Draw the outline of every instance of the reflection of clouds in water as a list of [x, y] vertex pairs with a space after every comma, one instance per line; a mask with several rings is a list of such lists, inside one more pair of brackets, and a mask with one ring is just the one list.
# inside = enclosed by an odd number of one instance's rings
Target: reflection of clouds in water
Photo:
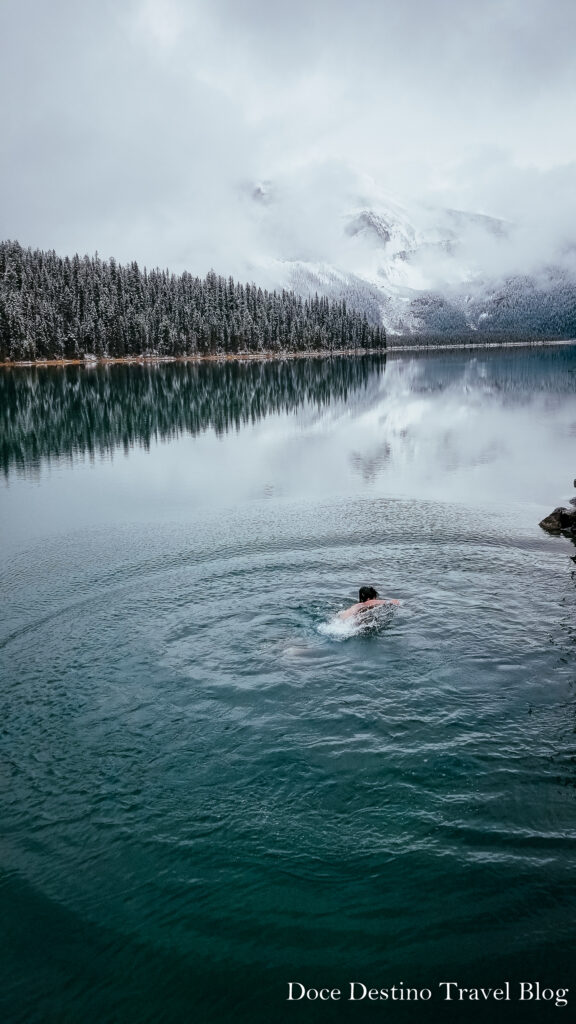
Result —
[[365, 481], [371, 481], [377, 476], [378, 472], [386, 466], [392, 456], [392, 448], [389, 442], [387, 441], [380, 445], [374, 449], [372, 453], [362, 454], [356, 451], [351, 453], [350, 460], [352, 467], [360, 473]]
[[519, 467], [524, 465], [527, 449], [536, 452], [542, 447], [543, 434], [571, 436], [574, 428], [572, 397], [521, 388], [512, 394], [494, 379], [494, 368], [488, 359], [471, 358], [455, 373], [442, 372], [442, 359], [436, 365], [432, 359], [391, 362], [386, 368], [377, 402], [363, 411], [347, 429], [353, 445], [349, 458], [350, 468], [367, 483], [372, 483], [381, 475], [385, 475], [387, 487], [414, 481], [414, 476], [420, 482], [461, 470], [467, 472], [484, 467], [499, 478], [511, 461]]

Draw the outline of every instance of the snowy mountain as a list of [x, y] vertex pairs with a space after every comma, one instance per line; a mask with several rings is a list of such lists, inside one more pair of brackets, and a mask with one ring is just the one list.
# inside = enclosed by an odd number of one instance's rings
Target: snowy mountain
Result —
[[576, 265], [574, 248], [564, 247], [551, 261], [548, 254], [539, 256], [537, 244], [524, 227], [484, 214], [401, 201], [378, 188], [368, 177], [339, 175], [296, 177], [275, 183], [264, 182], [252, 188], [249, 197], [258, 226], [261, 256], [250, 268], [264, 275], [268, 286], [293, 288], [300, 293], [344, 297], [351, 305], [366, 312], [371, 320], [384, 324], [389, 335], [426, 334], [497, 334], [576, 337]]

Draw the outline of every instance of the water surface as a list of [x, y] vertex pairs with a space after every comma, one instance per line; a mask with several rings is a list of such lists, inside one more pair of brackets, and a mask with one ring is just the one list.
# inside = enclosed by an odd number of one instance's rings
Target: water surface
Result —
[[[106, 1022], [312, 1020], [469, 1020], [475, 1007], [442, 1003], [437, 982], [490, 986], [511, 980], [514, 1001], [479, 1007], [477, 1019], [545, 1020], [572, 1013], [576, 998], [574, 913], [576, 604], [570, 542], [545, 535], [536, 524], [552, 507], [571, 496], [576, 432], [576, 348], [238, 364], [10, 371], [0, 377], [3, 545], [0, 566], [4, 611], [0, 628], [2, 871], [5, 983], [3, 1022]], [[311, 985], [428, 986], [434, 991], [431, 1003], [287, 1004], [287, 982]], [[403, 602], [360, 629], [343, 629], [333, 617], [368, 583]], [[521, 980], [574, 989], [571, 1008], [515, 1001]]]

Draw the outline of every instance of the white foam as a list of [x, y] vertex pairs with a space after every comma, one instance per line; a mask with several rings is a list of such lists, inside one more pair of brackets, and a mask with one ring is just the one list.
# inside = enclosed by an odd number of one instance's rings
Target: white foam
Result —
[[335, 615], [334, 617], [327, 621], [318, 625], [318, 632], [333, 639], [343, 640], [358, 634], [361, 630], [361, 624], [358, 619], [353, 617], [346, 619], [342, 619]]
[[319, 624], [317, 628], [318, 632], [335, 640], [344, 640], [365, 633], [372, 633], [387, 624], [390, 620], [394, 613], [393, 606], [389, 605], [373, 606], [369, 611], [343, 619], [336, 615], [326, 622]]

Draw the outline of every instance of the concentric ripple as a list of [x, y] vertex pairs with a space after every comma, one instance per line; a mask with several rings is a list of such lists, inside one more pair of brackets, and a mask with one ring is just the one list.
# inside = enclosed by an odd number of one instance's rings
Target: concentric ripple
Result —
[[[0, 626], [0, 668], [3, 673], [0, 784], [4, 840], [2, 864], [11, 977], [7, 1021], [59, 1020], [103, 1021], [282, 1020], [287, 980], [343, 985], [350, 980], [432, 986], [446, 977], [486, 984], [539, 976], [548, 984], [570, 984], [576, 754], [573, 731], [576, 672], [575, 591], [565, 544], [534, 529], [534, 506], [521, 501], [479, 503], [364, 492], [241, 500], [160, 512], [128, 518], [47, 531], [8, 548], [0, 564], [6, 612]], [[359, 628], [336, 618], [367, 582], [402, 602]], [[427, 1022], [444, 1020], [440, 1004], [427, 1010]], [[317, 1019], [309, 1006], [300, 1019]]]

